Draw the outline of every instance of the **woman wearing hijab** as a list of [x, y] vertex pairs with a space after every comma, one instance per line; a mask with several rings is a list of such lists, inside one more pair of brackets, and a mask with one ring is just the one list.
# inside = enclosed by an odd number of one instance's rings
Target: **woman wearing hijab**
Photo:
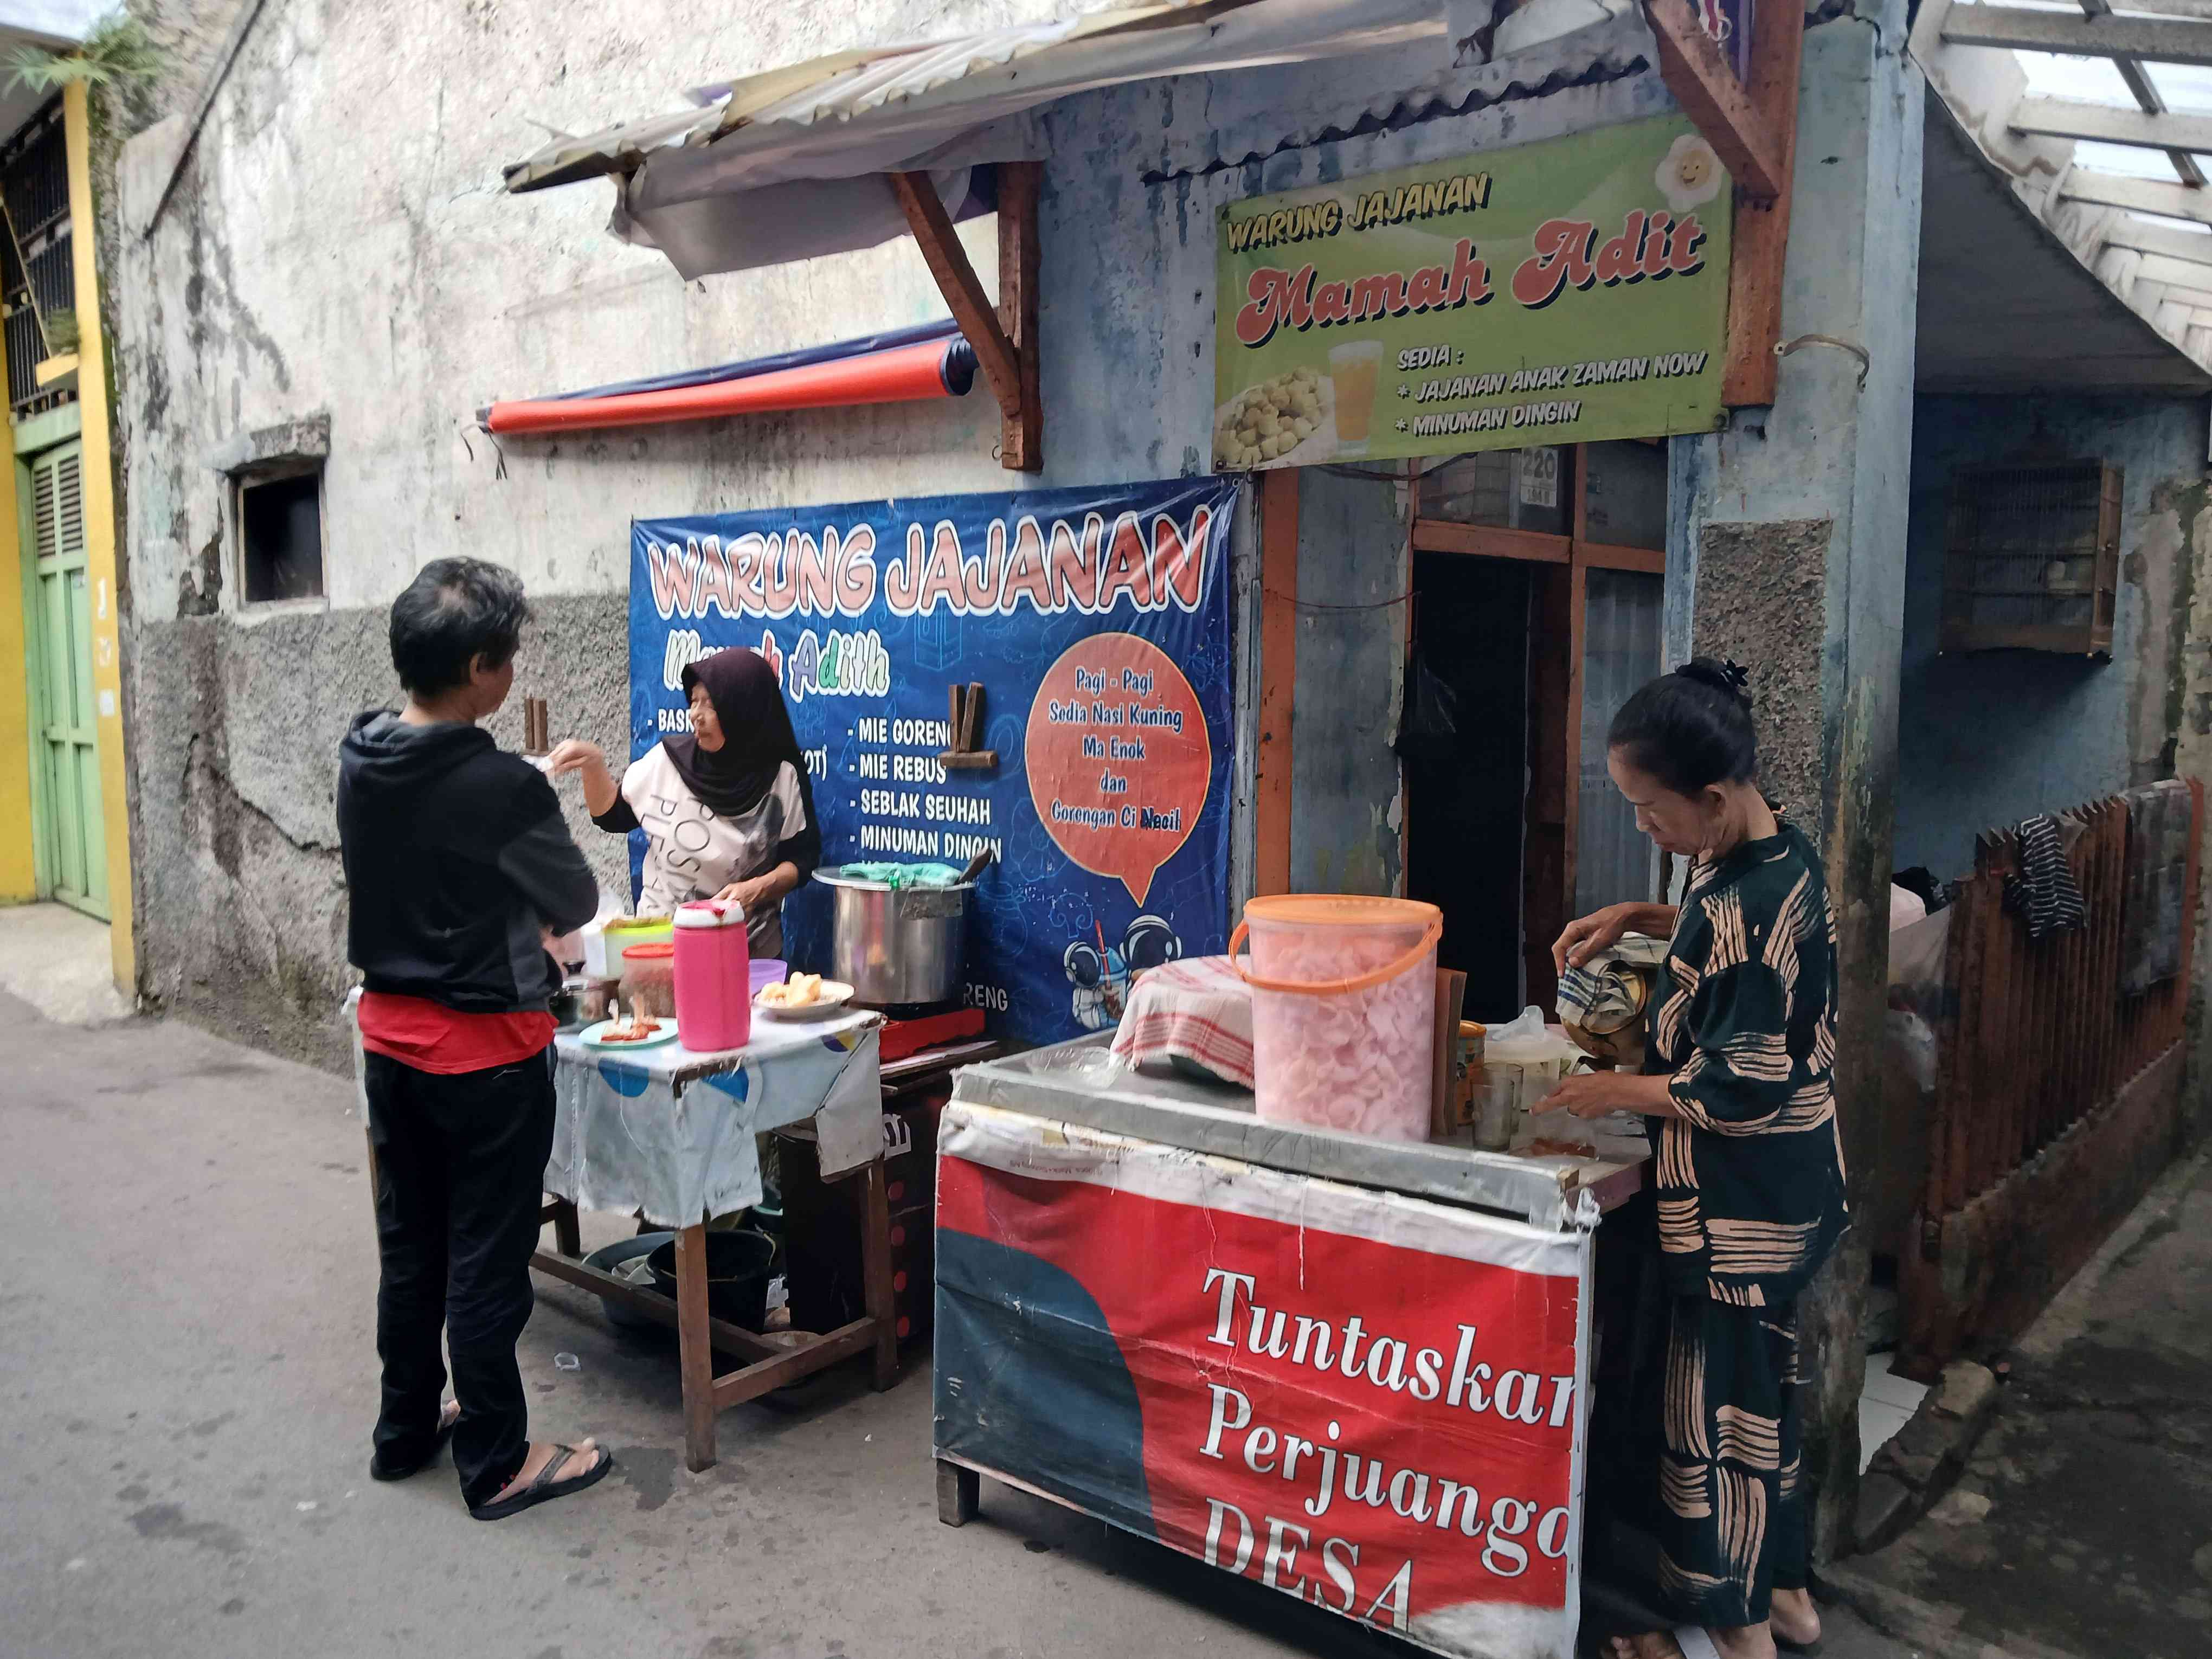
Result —
[[585, 801], [598, 827], [613, 834], [642, 829], [649, 838], [638, 906], [640, 915], [668, 915], [682, 903], [715, 897], [738, 901], [747, 917], [750, 950], [757, 958], [781, 954], [781, 904], [820, 860], [820, 837], [808, 776], [773, 667], [755, 651], [736, 647], [708, 656], [683, 671], [692, 722], [690, 734], [670, 736], [615, 780], [599, 746], [580, 739], [568, 739], [552, 750], [548, 770], [556, 776], [580, 772]]

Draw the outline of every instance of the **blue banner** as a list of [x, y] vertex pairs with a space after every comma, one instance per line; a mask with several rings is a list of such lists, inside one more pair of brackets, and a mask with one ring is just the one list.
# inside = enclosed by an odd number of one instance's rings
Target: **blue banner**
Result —
[[[963, 1001], [985, 1009], [992, 1034], [1043, 1044], [1115, 1023], [1132, 974], [1176, 957], [1220, 953], [1227, 934], [1233, 663], [1229, 568], [1235, 485], [1212, 478], [1094, 489], [968, 495], [633, 521], [630, 637], [633, 759], [690, 725], [681, 672], [701, 656], [732, 645], [759, 650], [776, 668], [811, 775], [827, 865], [967, 861], [987, 847], [998, 855], [974, 898]], [[785, 905], [786, 953], [795, 967], [822, 970], [829, 962], [827, 893], [810, 882]], [[975, 748], [996, 752], [987, 769], [946, 768], [941, 752], [958, 746], [947, 688], [983, 688]]]

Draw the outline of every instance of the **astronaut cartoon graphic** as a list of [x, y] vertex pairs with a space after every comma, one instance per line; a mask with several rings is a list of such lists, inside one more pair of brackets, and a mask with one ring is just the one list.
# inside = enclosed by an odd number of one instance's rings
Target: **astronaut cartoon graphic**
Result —
[[1130, 981], [1150, 969], [1182, 958], [1184, 945], [1169, 922], [1158, 916], [1143, 914], [1132, 921], [1126, 932], [1121, 952]]
[[1089, 1032], [1117, 1026], [1125, 1008], [1130, 985], [1142, 972], [1182, 957], [1183, 944], [1166, 920], [1146, 914], [1130, 922], [1118, 947], [1103, 944], [1103, 932], [1094, 929], [1093, 939], [1079, 938], [1069, 943], [1062, 963], [1073, 988], [1072, 1012], [1077, 1023]]
[[1067, 945], [1063, 960], [1064, 969], [1073, 988], [1071, 1005], [1073, 1018], [1085, 1031], [1096, 1031], [1117, 1025], [1126, 1000], [1127, 975], [1120, 952], [1110, 946], [1103, 951], [1092, 939], [1079, 938]]

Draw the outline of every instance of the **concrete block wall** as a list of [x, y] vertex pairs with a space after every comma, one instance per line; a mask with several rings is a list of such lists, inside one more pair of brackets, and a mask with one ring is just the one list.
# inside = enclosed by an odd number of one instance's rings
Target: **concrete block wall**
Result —
[[[382, 611], [363, 608], [276, 615], [243, 626], [219, 616], [179, 619], [149, 627], [138, 657], [134, 811], [141, 869], [143, 989], [152, 997], [270, 1051], [335, 1070], [350, 1064], [338, 1010], [356, 976], [345, 963], [346, 900], [333, 815], [339, 739], [359, 711], [395, 701]], [[614, 593], [536, 599], [517, 679], [548, 697], [574, 730], [618, 735], [627, 728], [627, 684], [605, 668], [605, 641], [626, 628], [626, 598]], [[568, 790], [570, 824], [606, 890], [628, 892], [627, 839], [595, 830]], [[489, 726], [504, 747], [520, 745], [519, 698]]]

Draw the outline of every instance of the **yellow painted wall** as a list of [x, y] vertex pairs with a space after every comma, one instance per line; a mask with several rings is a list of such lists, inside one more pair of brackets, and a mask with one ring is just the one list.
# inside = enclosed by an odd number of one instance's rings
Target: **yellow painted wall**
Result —
[[[27, 902], [36, 896], [31, 782], [32, 738], [23, 561], [29, 556], [21, 546], [13, 443], [0, 444], [0, 903]], [[0, 410], [5, 410], [12, 395], [8, 387], [5, 354], [0, 352]]]
[[129, 794], [121, 699], [115, 510], [113, 495], [107, 360], [101, 318], [86, 88], [79, 82], [64, 89], [64, 124], [70, 197], [76, 306], [80, 333], [78, 378], [88, 572], [93, 592], [92, 647], [111, 921], [111, 945], [115, 982], [127, 997], [136, 994], [136, 965], [132, 883], [129, 842]]

